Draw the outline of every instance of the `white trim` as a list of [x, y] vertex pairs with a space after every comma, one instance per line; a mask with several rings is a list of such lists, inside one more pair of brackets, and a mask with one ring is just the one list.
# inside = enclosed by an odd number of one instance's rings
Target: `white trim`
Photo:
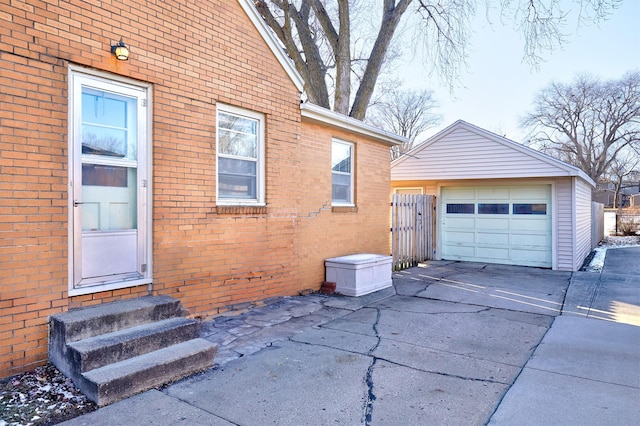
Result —
[[87, 294], [91, 294], [99, 292], [115, 290], [149, 284], [152, 284], [152, 278], [145, 278], [143, 279], [133, 280], [127, 281], [123, 281], [108, 283], [100, 285], [75, 288], [68, 291], [68, 296], [78, 296]]
[[577, 229], [577, 195], [576, 180], [572, 178], [571, 183], [571, 266], [573, 271], [579, 269], [580, 265], [576, 267], [577, 249], [578, 236], [577, 234], [578, 230]]
[[335, 112], [319, 106], [306, 102], [301, 104], [301, 114], [303, 118], [350, 132], [366, 136], [374, 139], [389, 146], [399, 145], [408, 142], [408, 138], [383, 130], [348, 116], [341, 114]]
[[[68, 296], [74, 296], [137, 286], [147, 284], [152, 285], [153, 277], [153, 174], [152, 168], [153, 162], [153, 132], [152, 125], [153, 85], [106, 72], [87, 68], [69, 63], [67, 72], [68, 76], [68, 175], [68, 233]], [[143, 113], [146, 127], [143, 137], [146, 147], [146, 162], [138, 162], [138, 170], [145, 170], [146, 180], [146, 195], [139, 198], [140, 208], [146, 215], [146, 234], [144, 238], [146, 259], [141, 259], [147, 266], [143, 277], [138, 279], [115, 281], [97, 285], [90, 285], [74, 288], [74, 219], [73, 174], [74, 162], [79, 161], [74, 155], [74, 121], [73, 117], [75, 92], [74, 85], [76, 77], [84, 79], [94, 79], [102, 84], [117, 86], [125, 91], [139, 90], [144, 94], [135, 96], [139, 99], [146, 99], [146, 105]]]
[[558, 250], [557, 248], [558, 244], [558, 228], [559, 206], [557, 195], [556, 181], [554, 180], [548, 183], [551, 187], [551, 218], [552, 222], [551, 227], [551, 241], [552, 263], [552, 270], [558, 270]]
[[238, 0], [238, 2], [262, 37], [285, 71], [300, 93], [304, 91], [304, 81], [279, 41], [268, 26], [251, 1], [247, 0]]
[[[419, 194], [424, 194], [424, 187], [420, 186], [421, 187], [397, 187], [393, 188], [393, 193], [398, 195], [399, 191], [406, 190], [414, 190], [418, 189], [420, 191]], [[404, 195], [414, 195], [412, 194], [401, 194]]]
[[[266, 118], [264, 114], [227, 104], [217, 103], [216, 108], [216, 121], [215, 125], [216, 131], [216, 204], [221, 206], [225, 205], [230, 206], [265, 206], [265, 184], [266, 180], [265, 176], [266, 172], [265, 163], [265, 134]], [[219, 131], [218, 118], [220, 112], [248, 118], [254, 120], [258, 121], [258, 141], [256, 167], [256, 199], [230, 198], [221, 198], [219, 194], [219, 151], [218, 147], [219, 139]]]

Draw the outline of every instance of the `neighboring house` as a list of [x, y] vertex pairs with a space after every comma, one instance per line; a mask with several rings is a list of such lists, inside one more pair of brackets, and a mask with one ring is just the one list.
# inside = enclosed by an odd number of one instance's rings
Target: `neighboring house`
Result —
[[575, 167], [463, 121], [457, 121], [392, 163], [391, 168], [392, 187], [394, 192], [419, 192], [437, 195], [437, 244], [436, 259], [460, 260], [531, 266], [573, 271], [579, 269], [591, 249], [591, 191], [595, 184], [585, 173]]
[[[324, 279], [324, 258], [363, 252], [388, 254], [389, 240], [389, 147], [406, 139], [301, 101], [303, 82], [249, 0], [86, 2], [45, 0], [38, 2], [9, 2], [0, 7], [0, 172], [0, 377], [6, 377], [42, 364], [47, 360], [48, 316], [71, 309], [150, 294], [176, 296], [194, 317], [213, 315], [264, 299], [319, 289]], [[110, 50], [121, 38], [131, 52], [127, 61], [117, 60]]]
[[622, 184], [618, 192], [618, 199], [616, 203], [614, 203], [616, 193], [614, 184], [609, 182], [599, 182], [597, 185], [593, 195], [593, 201], [601, 203], [605, 205], [605, 207], [611, 208], [626, 207], [633, 206], [634, 196], [637, 196], [640, 191], [639, 186], [637, 182], [626, 182]]

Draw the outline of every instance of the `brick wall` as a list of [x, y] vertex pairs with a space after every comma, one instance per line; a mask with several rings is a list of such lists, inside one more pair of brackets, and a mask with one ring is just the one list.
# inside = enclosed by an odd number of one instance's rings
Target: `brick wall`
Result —
[[[300, 150], [303, 157], [316, 159], [304, 165], [309, 175], [301, 182], [300, 191], [304, 194], [299, 221], [301, 237], [300, 251], [301, 261], [301, 275], [306, 282], [313, 283], [317, 288], [325, 279], [324, 259], [358, 253], [371, 253], [389, 255], [390, 233], [389, 208], [390, 175], [389, 148], [364, 137], [314, 124], [303, 122]], [[331, 208], [332, 189], [331, 184], [331, 146], [333, 138], [353, 143], [355, 154], [355, 209], [347, 207]]]
[[[69, 309], [148, 294], [148, 285], [72, 297], [68, 296], [69, 241], [68, 175], [68, 64], [80, 65], [153, 84], [153, 293], [177, 296], [192, 315], [213, 315], [246, 303], [283, 295], [294, 295], [305, 289], [318, 289], [324, 278], [323, 259], [360, 251], [383, 252], [388, 246], [388, 149], [373, 142], [310, 125], [301, 127], [298, 91], [237, 2], [228, 0], [191, 2], [174, 1], [100, 2], [14, 0], [0, 4], [0, 377], [7, 377], [46, 362], [48, 316]], [[266, 115], [266, 208], [240, 208], [215, 206], [215, 118], [217, 102], [250, 109]], [[358, 212], [332, 212], [322, 209], [331, 195], [331, 135], [356, 143]], [[132, 51], [128, 62], [119, 62], [110, 53], [110, 45], [122, 37]]]

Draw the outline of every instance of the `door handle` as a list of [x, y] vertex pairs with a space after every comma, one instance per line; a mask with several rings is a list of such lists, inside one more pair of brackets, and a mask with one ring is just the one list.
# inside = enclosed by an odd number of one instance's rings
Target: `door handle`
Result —
[[79, 202], [75, 200], [74, 201], [74, 207], [77, 207], [79, 205], [84, 204], [84, 202]]

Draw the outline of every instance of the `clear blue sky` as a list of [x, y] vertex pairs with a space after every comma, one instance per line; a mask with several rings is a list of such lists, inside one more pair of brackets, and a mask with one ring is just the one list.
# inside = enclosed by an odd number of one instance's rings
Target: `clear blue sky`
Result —
[[523, 43], [521, 36], [508, 25], [503, 27], [496, 19], [491, 26], [484, 17], [484, 10], [479, 7], [466, 70], [461, 73], [460, 84], [464, 86], [455, 88], [452, 95], [447, 88], [442, 87], [437, 77], [428, 77], [422, 69], [421, 59], [417, 58], [407, 68], [402, 76], [406, 88], [418, 89], [425, 88], [434, 90], [443, 118], [441, 126], [428, 132], [428, 137], [459, 119], [461, 119], [521, 143], [526, 133], [518, 127], [519, 118], [529, 111], [536, 93], [553, 81], [569, 83], [577, 73], [587, 73], [606, 79], [618, 79], [627, 71], [640, 68], [640, 0], [626, 0], [608, 19], [597, 26], [593, 24], [578, 26], [576, 19], [569, 19], [565, 31], [568, 35], [568, 41], [560, 50], [544, 54], [544, 60], [537, 71], [522, 61]]

